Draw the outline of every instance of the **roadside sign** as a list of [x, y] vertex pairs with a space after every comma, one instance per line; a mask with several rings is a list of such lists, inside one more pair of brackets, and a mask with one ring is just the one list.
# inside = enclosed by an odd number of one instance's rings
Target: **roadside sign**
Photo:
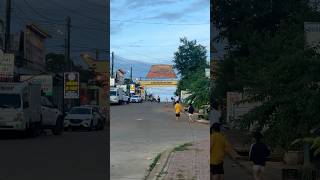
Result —
[[80, 90], [79, 83], [79, 73], [77, 72], [66, 72], [68, 73], [64, 73], [64, 98], [67, 99], [78, 99], [79, 97], [79, 88]]
[[135, 84], [131, 84], [130, 87], [130, 93], [135, 93]]
[[23, 81], [37, 83], [41, 84], [41, 89], [45, 94], [47, 96], [52, 96], [53, 86], [53, 79], [51, 75], [23, 75], [21, 76], [20, 77], [20, 81]]
[[0, 77], [12, 77], [14, 74], [14, 54], [7, 54], [2, 51], [1, 49], [0, 51]]
[[111, 78], [110, 76], [110, 85], [111, 87], [115, 86], [115, 78]]

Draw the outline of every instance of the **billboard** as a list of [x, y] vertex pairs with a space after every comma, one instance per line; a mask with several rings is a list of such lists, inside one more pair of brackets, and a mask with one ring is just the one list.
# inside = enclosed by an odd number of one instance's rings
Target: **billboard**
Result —
[[24, 37], [24, 58], [31, 61], [32, 65], [39, 69], [39, 67], [43, 68], [45, 64], [45, 49], [44, 42], [46, 38], [50, 36], [38, 28], [37, 26], [33, 25], [27, 25], [25, 30]]
[[51, 75], [39, 75], [35, 76], [31, 75], [23, 75], [21, 76], [20, 77], [20, 81], [34, 82], [37, 83], [41, 84], [41, 89], [46, 96], [52, 96], [53, 86], [53, 79]]
[[131, 84], [130, 87], [130, 93], [135, 93], [135, 84]]
[[173, 86], [173, 87], [177, 86], [178, 82], [177, 80], [143, 80], [141, 81], [140, 82], [141, 86], [149, 87], [153, 87], [157, 86], [155, 87], [169, 86]]
[[1, 49], [0, 51], [0, 77], [12, 77], [14, 74], [14, 58], [15, 60], [14, 54], [8, 54], [4, 53]]
[[80, 92], [79, 92], [80, 87], [79, 82], [79, 73], [77, 72], [68, 72], [64, 73], [64, 98], [67, 99], [78, 99], [79, 97]]

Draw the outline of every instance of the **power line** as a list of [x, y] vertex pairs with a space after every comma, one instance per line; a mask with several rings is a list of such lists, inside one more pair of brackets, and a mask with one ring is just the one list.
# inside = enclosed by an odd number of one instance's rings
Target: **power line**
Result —
[[125, 20], [111, 19], [110, 21], [118, 22], [127, 23], [142, 24], [151, 24], [156, 25], [154, 24], [163, 25], [167, 25], [180, 26], [178, 25], [186, 26], [201, 25], [206, 25], [210, 24], [210, 22], [202, 23], [169, 23], [153, 22], [138, 21], [130, 20]]
[[121, 48], [117, 47], [115, 48], [120, 49], [131, 52], [131, 53], [142, 56], [153, 59], [157, 59], [161, 61], [166, 61], [170, 59], [173, 59], [171, 58], [167, 58], [165, 59], [153, 57], [140, 53], [137, 53], [137, 52], [126, 49]]
[[50, 21], [61, 22], [61, 20], [58, 20], [50, 18], [44, 15], [43, 15], [36, 10], [27, 0], [23, 0], [24, 2], [34, 13], [43, 18]]
[[53, 0], [50, 1], [54, 4], [55, 4], [60, 7], [64, 9], [69, 12], [73, 13], [82, 17], [93, 20], [101, 24], [106, 24], [108, 23], [101, 20], [100, 22], [100, 19], [98, 19], [81, 14], [79, 11], [76, 11], [73, 9], [68, 8]]

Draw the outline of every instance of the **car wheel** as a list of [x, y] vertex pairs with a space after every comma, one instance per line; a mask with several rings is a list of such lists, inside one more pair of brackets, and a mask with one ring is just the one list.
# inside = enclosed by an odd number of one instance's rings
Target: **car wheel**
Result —
[[58, 117], [58, 119], [57, 119], [55, 127], [52, 129], [52, 133], [55, 135], [61, 135], [63, 132], [64, 128], [63, 119], [62, 117]]
[[90, 131], [94, 130], [95, 126], [94, 128], [93, 120], [91, 120], [90, 125], [88, 128], [88, 131]]

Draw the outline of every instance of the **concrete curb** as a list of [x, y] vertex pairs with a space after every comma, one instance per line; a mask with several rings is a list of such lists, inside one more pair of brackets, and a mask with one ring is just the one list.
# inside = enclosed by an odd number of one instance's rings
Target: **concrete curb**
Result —
[[167, 150], [161, 153], [160, 158], [156, 164], [156, 166], [151, 170], [152, 171], [148, 173], [144, 179], [145, 180], [157, 180], [160, 176], [163, 171], [163, 170], [166, 166], [170, 157], [170, 156], [172, 153], [174, 149], [169, 149], [171, 150]]
[[210, 123], [210, 121], [204, 120], [194, 120], [197, 122], [203, 124], [209, 125]]

